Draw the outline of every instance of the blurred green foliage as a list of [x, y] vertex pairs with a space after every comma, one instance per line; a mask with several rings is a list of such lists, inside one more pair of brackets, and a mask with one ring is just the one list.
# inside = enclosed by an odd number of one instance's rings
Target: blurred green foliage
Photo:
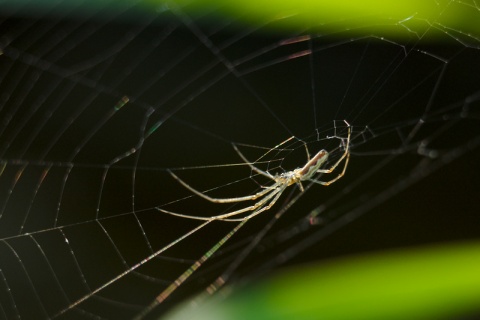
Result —
[[[422, 32], [439, 30], [449, 33], [451, 37], [470, 37], [478, 39], [480, 35], [479, 8], [475, 8], [475, 2], [440, 0], [395, 0], [339, 0], [335, 1], [317, 0], [280, 0], [272, 1], [250, 0], [154, 0], [135, 1], [131, 0], [98, 1], [92, 0], [70, 0], [66, 1], [48, 0], [35, 1], [25, 0], [6, 0], [1, 3], [1, 10], [27, 15], [62, 14], [62, 8], [72, 14], [82, 15], [91, 12], [102, 12], [107, 15], [109, 11], [114, 12], [123, 8], [132, 8], [133, 4], [138, 14], [150, 14], [180, 8], [191, 15], [200, 14], [207, 12], [211, 15], [227, 16], [247, 26], [258, 25], [274, 31], [297, 30], [305, 30], [334, 33], [347, 31], [361, 35], [369, 35], [376, 33], [385, 36], [413, 37], [422, 38]], [[130, 19], [140, 19], [138, 15], [131, 13]]]
[[319, 32], [338, 33], [347, 30], [358, 35], [369, 35], [375, 33], [385, 36], [410, 37], [421, 37], [423, 32], [439, 29], [444, 31], [449, 30], [453, 38], [460, 35], [476, 37], [480, 35], [479, 8], [473, 8], [470, 4], [460, 1], [438, 0], [427, 0], [423, 1], [411, 0], [396, 1], [392, 0], [365, 0], [361, 1], [343, 0], [334, 1], [318, 0], [284, 0], [268, 1], [250, 0], [234, 1], [212, 0], [176, 0], [172, 1], [162, 0], [146, 0], [148, 4], [153, 7], [173, 7], [178, 6], [192, 14], [204, 12], [210, 8], [215, 8], [215, 12], [224, 16], [228, 16], [249, 26], [255, 25], [264, 26], [274, 31], [309, 30]]
[[197, 307], [182, 306], [168, 319], [264, 319], [422, 319], [452, 319], [458, 316], [480, 311], [480, 243], [474, 242], [389, 252], [346, 258], [315, 265], [287, 269], [260, 282], [244, 288], [234, 288], [234, 293], [226, 298], [215, 298]]

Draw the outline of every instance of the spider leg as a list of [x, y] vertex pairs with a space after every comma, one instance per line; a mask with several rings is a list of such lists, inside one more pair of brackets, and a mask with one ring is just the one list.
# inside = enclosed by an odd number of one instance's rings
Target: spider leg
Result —
[[254, 166], [240, 151], [236, 146], [237, 145], [233, 144], [233, 147], [235, 150], [246, 164], [254, 171], [264, 176], [273, 180], [275, 180], [275, 177], [271, 175], [271, 174], [260, 169]]
[[274, 205], [281, 195], [286, 188], [286, 186], [283, 187], [278, 189], [274, 198], [269, 204], [263, 207], [259, 208], [249, 215], [242, 218], [222, 219], [219, 220], [226, 221], [244, 221], [248, 220], [257, 215], [263, 212], [268, 210]]
[[[204, 263], [234, 235], [247, 221], [243, 221], [237, 225], [234, 229], [229, 232], [212, 247], [199, 259], [195, 262], [186, 270], [172, 283], [158, 295], [152, 303], [141, 311], [141, 313], [134, 319], [142, 319], [152, 310], [166, 299], [181, 285]], [[210, 222], [210, 221], [205, 222], [202, 226]]]
[[[342, 172], [336, 177], [328, 181], [322, 181], [314, 179], [309, 179], [309, 181], [322, 185], [327, 186], [333, 183], [339, 179], [345, 174], [348, 162], [349, 162], [349, 158], [350, 154], [349, 153], [344, 156], [340, 159], [346, 158], [345, 163]], [[327, 173], [331, 173], [332, 171], [333, 170], [329, 170], [321, 171], [320, 170], [316, 172]], [[339, 162], [338, 161], [335, 165], [335, 166], [338, 165]]]
[[278, 198], [285, 188], [286, 187], [278, 187], [269, 189], [270, 193], [264, 198], [259, 201], [253, 205], [237, 210], [219, 215], [207, 217], [188, 215], [177, 213], [163, 209], [157, 207], [156, 209], [162, 212], [175, 216], [197, 220], [202, 220], [207, 221], [214, 220], [237, 221], [244, 220], [243, 218], [239, 220], [227, 220], [226, 218], [250, 211], [257, 211], [261, 210], [264, 211], [269, 209], [273, 204], [269, 204], [267, 209], [263, 210], [265, 203], [269, 201], [273, 197], [275, 197], [274, 201]]
[[[214, 254], [219, 248], [237, 232], [250, 218], [272, 207], [286, 188], [288, 186], [284, 185], [276, 190], [277, 194], [271, 202], [266, 206], [260, 209], [256, 210], [250, 215], [241, 219], [242, 221], [231, 231], [218, 242], [198, 260], [179, 277], [168, 287], [159, 295], [155, 298], [154, 302], [149, 306], [147, 311], [152, 309], [159, 304], [169, 297], [171, 293], [179, 287], [183, 282], [187, 280], [190, 275], [196, 270]], [[230, 220], [226, 219], [223, 221], [238, 221], [236, 220]], [[211, 221], [215, 219], [211, 219]]]
[[258, 192], [253, 195], [239, 197], [225, 198], [217, 198], [211, 197], [195, 189], [189, 185], [172, 172], [173, 171], [168, 170], [171, 176], [176, 179], [179, 183], [192, 192], [197, 195], [211, 202], [216, 203], [231, 203], [252, 200], [254, 200], [268, 193], [273, 189], [277, 188], [277, 184], [273, 184], [273, 185], [269, 187], [265, 187], [263, 190]]
[[319, 169], [318, 168], [317, 173], [329, 173], [333, 172], [336, 168], [341, 162], [344, 159], [349, 156], [349, 152], [348, 151], [342, 155], [337, 162], [328, 169]]
[[[350, 142], [351, 128], [347, 121], [344, 122], [349, 126], [348, 129], [347, 141], [346, 146], [343, 142], [343, 138], [342, 140], [342, 144], [344, 144], [345, 153], [339, 158], [335, 164], [328, 169], [319, 169], [318, 168], [317, 173], [330, 173], [334, 171], [335, 169], [341, 162], [346, 156], [347, 158], [346, 163], [348, 163], [348, 158], [350, 154], [349, 147]], [[345, 167], [342, 173], [342, 176], [345, 171], [346, 165], [345, 163]]]

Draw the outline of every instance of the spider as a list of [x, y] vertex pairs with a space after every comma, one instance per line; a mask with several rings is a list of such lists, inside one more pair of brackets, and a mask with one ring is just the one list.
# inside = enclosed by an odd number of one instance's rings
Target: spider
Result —
[[[237, 210], [214, 216], [208, 217], [196, 216], [177, 213], [158, 208], [159, 211], [175, 216], [192, 219], [210, 221], [216, 220], [231, 221], [245, 221], [271, 208], [276, 202], [285, 190], [290, 186], [296, 184], [303, 193], [304, 190], [302, 182], [308, 181], [322, 185], [327, 186], [335, 182], [342, 177], [345, 173], [349, 159], [350, 153], [349, 147], [350, 143], [351, 127], [348, 122], [344, 120], [348, 128], [348, 133], [346, 138], [339, 138], [345, 151], [339, 159], [328, 169], [321, 169], [322, 165], [327, 161], [329, 154], [326, 150], [322, 149], [301, 168], [297, 168], [291, 171], [273, 175], [256, 167], [250, 162], [246, 158], [235, 145], [233, 146], [235, 150], [246, 164], [255, 172], [272, 180], [273, 184], [254, 194], [245, 196], [228, 198], [217, 198], [211, 197], [195, 189], [177, 176], [176, 174], [169, 170], [170, 175], [186, 188], [196, 195], [213, 203], [235, 203], [245, 201], [251, 201], [261, 199], [252, 205]], [[313, 176], [319, 173], [326, 174], [332, 173], [345, 158], [343, 169], [335, 178], [325, 181], [314, 179]], [[239, 218], [234, 217], [247, 212], [252, 212], [249, 214]]]

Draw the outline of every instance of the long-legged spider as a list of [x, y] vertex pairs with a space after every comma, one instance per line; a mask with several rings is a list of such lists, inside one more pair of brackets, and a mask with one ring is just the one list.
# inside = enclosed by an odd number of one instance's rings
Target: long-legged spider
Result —
[[[245, 201], [251, 201], [261, 198], [261, 200], [250, 206], [223, 214], [209, 217], [194, 216], [176, 213], [158, 208], [158, 210], [172, 215], [191, 219], [204, 220], [205, 222], [189, 232], [183, 237], [174, 241], [173, 244], [192, 234], [215, 220], [232, 221], [240, 221], [235, 228], [227, 234], [184, 272], [160, 294], [155, 299], [150, 305], [141, 312], [137, 318], [142, 318], [166, 299], [183, 283], [227, 241], [231, 237], [251, 218], [271, 208], [279, 198], [285, 189], [291, 185], [295, 184], [299, 186], [300, 190], [304, 191], [302, 182], [308, 181], [322, 185], [328, 185], [340, 179], [345, 173], [348, 164], [350, 153], [350, 145], [351, 127], [348, 122], [344, 121], [348, 128], [348, 133], [347, 138], [335, 137], [340, 139], [344, 152], [336, 162], [328, 169], [319, 168], [327, 161], [329, 154], [326, 150], [321, 150], [302, 167], [285, 173], [273, 175], [256, 167], [246, 159], [234, 144], [235, 149], [244, 162], [251, 168], [251, 170], [274, 181], [273, 184], [254, 194], [246, 196], [229, 198], [213, 198], [195, 189], [182, 180], [171, 171], [168, 172], [181, 184], [193, 193], [213, 203], [233, 203]], [[313, 178], [314, 174], [321, 173], [327, 174], [333, 172], [345, 158], [345, 162], [342, 171], [333, 179], [325, 181], [318, 180]], [[225, 282], [229, 274], [222, 274], [208, 287], [207, 292], [211, 294], [220, 288]], [[253, 212], [248, 215], [240, 218], [230, 218], [249, 211]], [[150, 257], [150, 260], [161, 252], [160, 250]]]
[[[261, 200], [252, 205], [237, 210], [214, 216], [206, 217], [189, 215], [177, 213], [158, 208], [158, 210], [171, 215], [192, 219], [210, 221], [214, 220], [233, 221], [245, 221], [260, 213], [270, 209], [276, 202], [287, 187], [295, 184], [303, 191], [302, 182], [307, 181], [322, 185], [327, 186], [335, 182], [344, 175], [348, 164], [350, 153], [350, 145], [351, 127], [348, 122], [344, 120], [348, 129], [348, 133], [346, 138], [335, 137], [340, 139], [344, 152], [340, 158], [328, 169], [321, 169], [321, 166], [327, 161], [329, 154], [326, 150], [322, 149], [302, 167], [280, 174], [273, 175], [256, 167], [250, 162], [246, 158], [234, 144], [236, 151], [242, 159], [253, 171], [274, 181], [273, 184], [254, 194], [245, 196], [228, 198], [217, 198], [211, 197], [195, 189], [181, 179], [175, 174], [169, 170], [170, 175], [186, 188], [200, 197], [214, 203], [233, 203], [245, 201]], [[314, 179], [313, 176], [319, 173], [326, 174], [332, 173], [345, 158], [343, 169], [337, 176], [332, 179], [325, 181]], [[248, 215], [239, 218], [230, 218], [249, 211], [253, 211]]]

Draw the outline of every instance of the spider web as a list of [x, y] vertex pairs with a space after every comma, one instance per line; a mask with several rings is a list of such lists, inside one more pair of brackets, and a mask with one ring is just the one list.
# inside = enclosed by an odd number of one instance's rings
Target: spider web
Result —
[[[141, 3], [129, 2], [116, 6], [106, 3], [93, 8], [81, 3], [47, 5], [35, 14], [27, 14], [20, 6], [2, 9], [0, 71], [0, 307], [1, 319], [78, 318], [131, 318], [145, 310], [156, 317], [222, 276], [229, 283], [252, 280], [282, 266], [352, 253], [435, 242], [479, 238], [480, 220], [478, 213], [480, 116], [480, 35], [442, 19], [444, 12], [459, 11], [478, 22], [480, 10], [475, 1], [439, 1], [440, 14], [428, 20], [414, 18], [384, 21], [395, 33], [388, 33], [357, 22], [344, 23], [337, 31], [321, 32], [315, 29], [272, 31], [273, 26], [283, 26], [287, 18], [266, 20], [263, 24], [246, 26], [236, 17], [219, 15], [216, 7], [193, 13], [185, 6], [161, 6], [147, 11]], [[159, 208], [191, 215], [210, 217], [244, 207], [211, 203], [195, 196], [171, 177], [170, 170], [195, 189], [216, 197], [235, 197], [253, 194], [273, 182], [253, 172], [235, 150], [234, 145], [257, 167], [272, 174], [290, 171], [302, 165], [322, 148], [331, 153], [326, 168], [344, 153], [337, 138], [347, 136], [343, 119], [351, 123], [350, 159], [345, 176], [328, 187], [306, 184], [304, 193], [294, 186], [287, 189], [274, 207], [249, 221], [161, 304], [149, 310], [148, 305], [239, 223], [214, 221], [200, 228], [204, 222], [166, 215]], [[328, 181], [327, 173], [316, 178]]]

